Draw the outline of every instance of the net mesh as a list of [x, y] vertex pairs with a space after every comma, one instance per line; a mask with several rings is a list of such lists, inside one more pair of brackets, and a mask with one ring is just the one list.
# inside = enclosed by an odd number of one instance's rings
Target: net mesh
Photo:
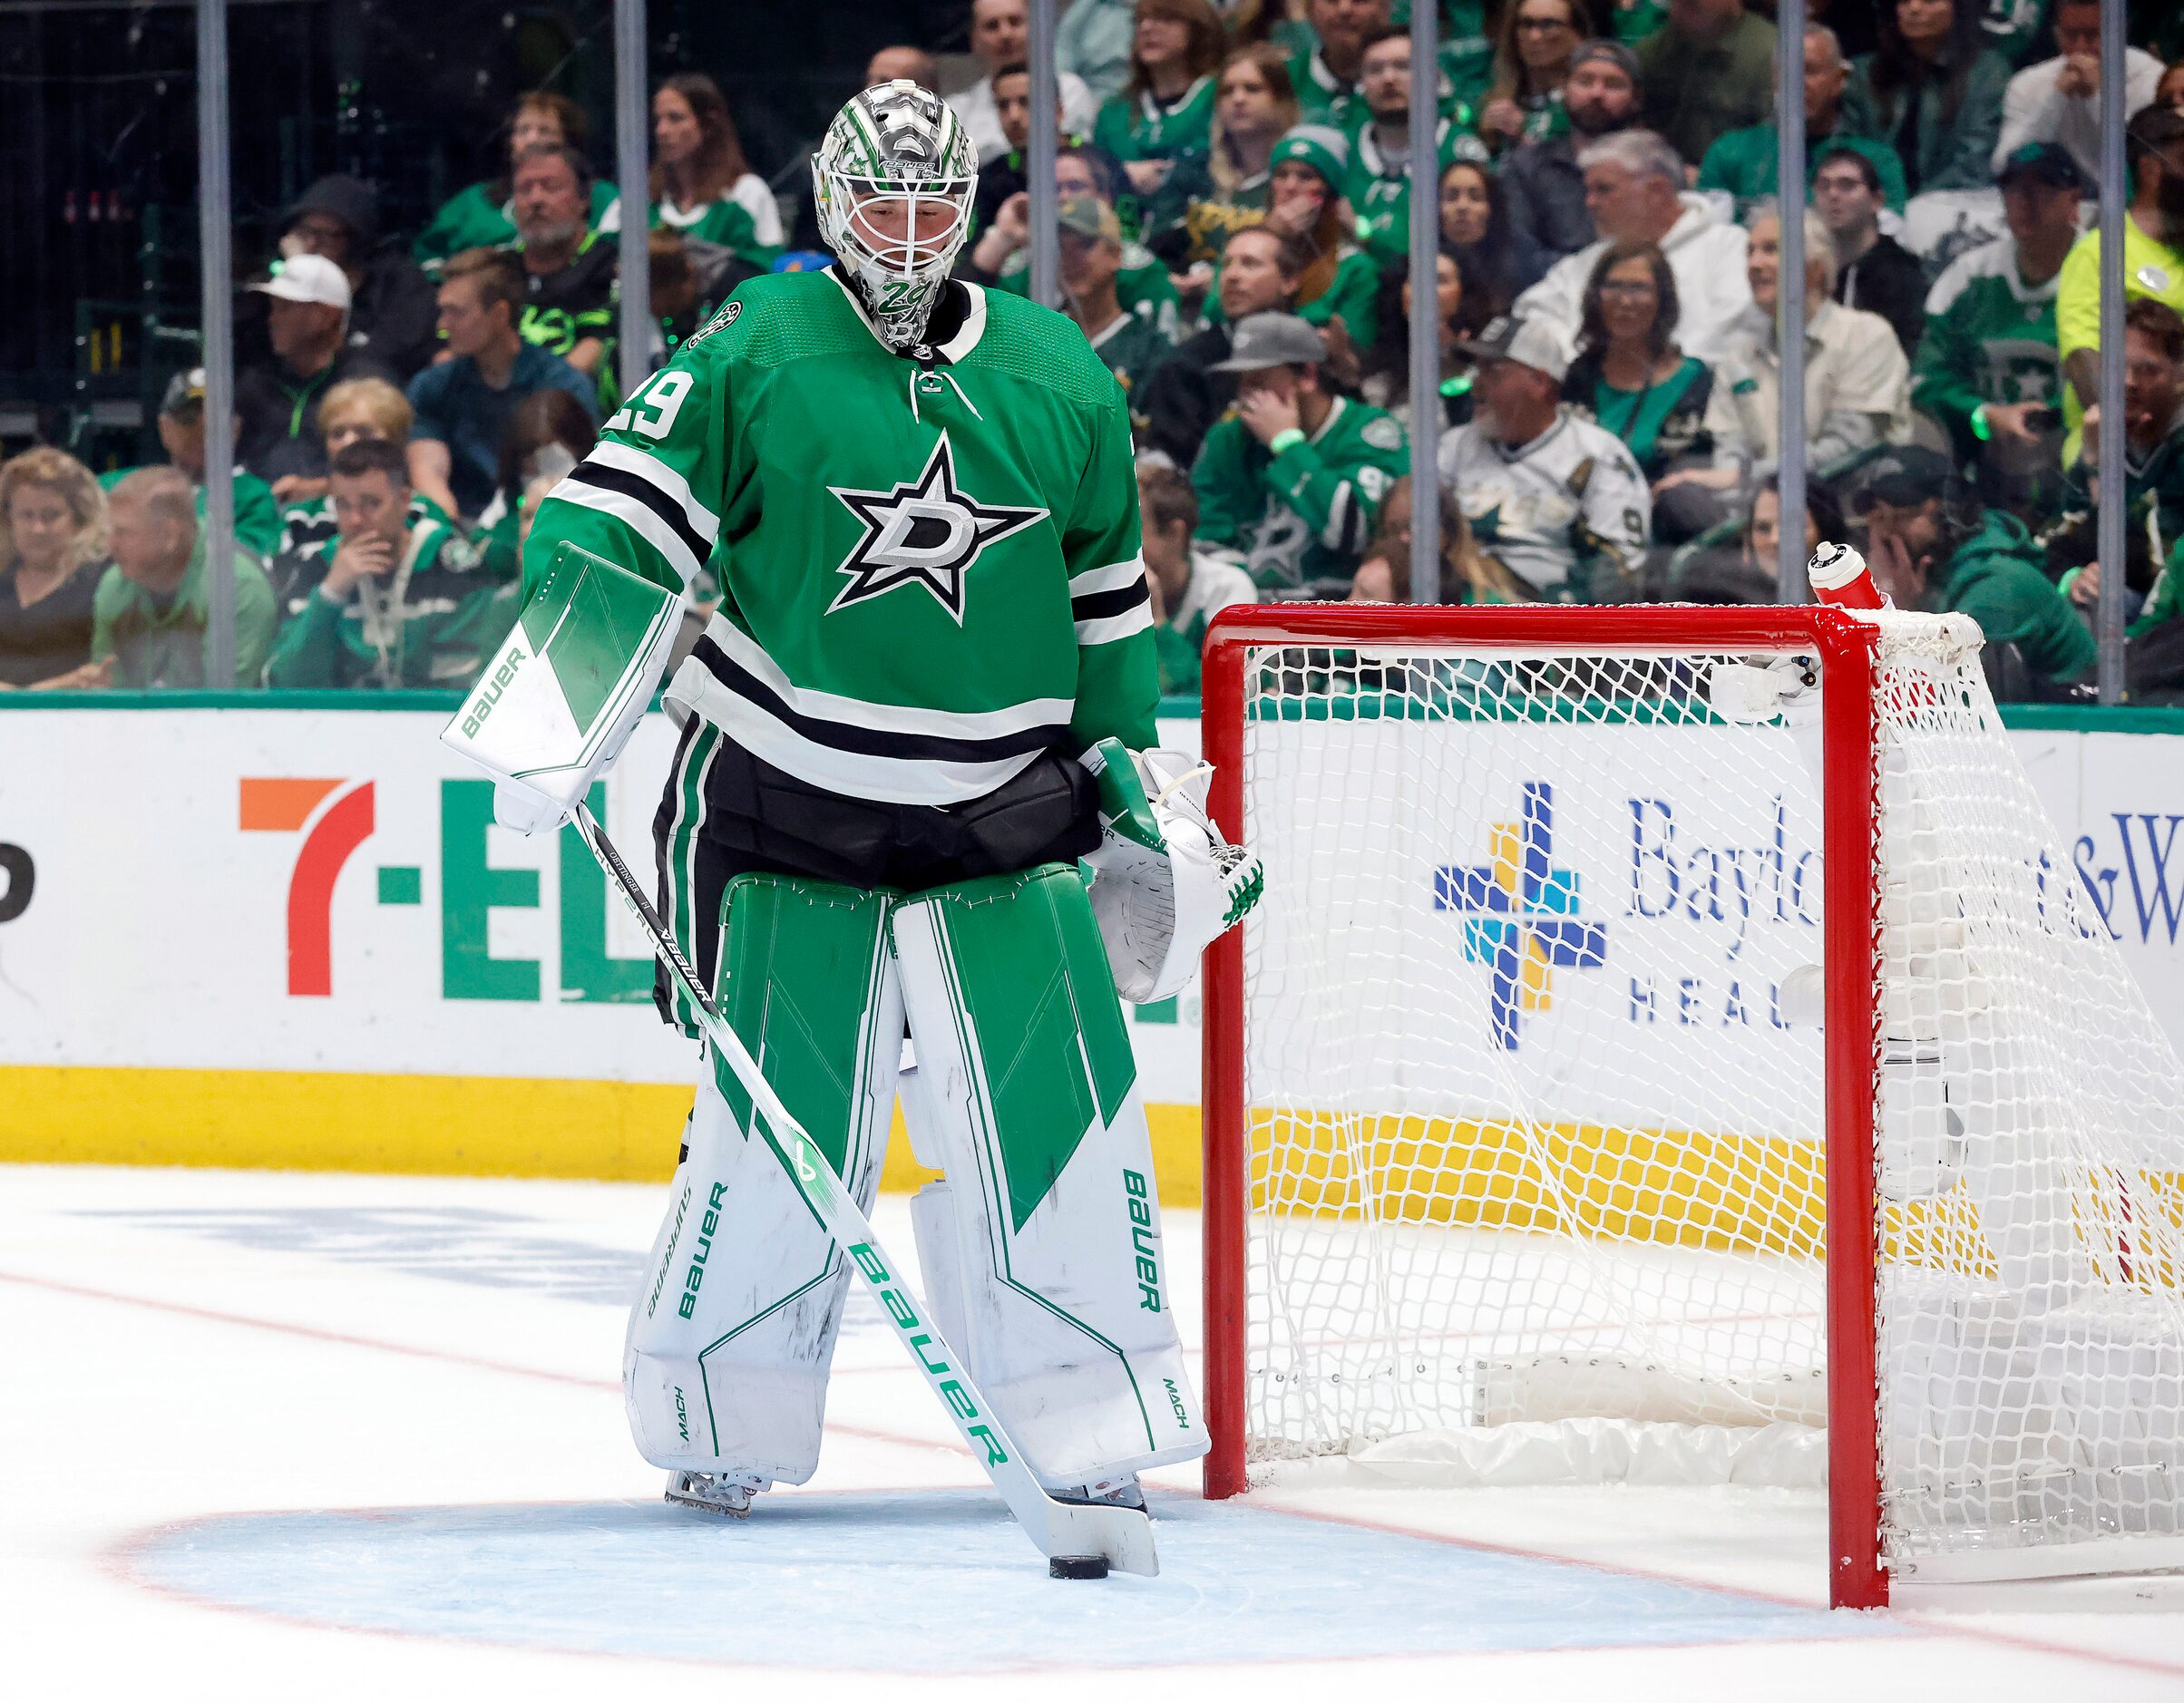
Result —
[[[1246, 653], [1243, 835], [1266, 861], [1266, 899], [1244, 926], [1243, 1056], [1250, 1179], [1246, 1367], [1250, 1457], [1406, 1456], [1526, 1478], [1633, 1473], [1646, 1438], [1731, 1438], [1734, 1476], [1755, 1471], [1735, 1439], [1818, 1436], [1827, 1416], [1821, 990], [1829, 976], [1876, 977], [1874, 953], [1824, 951], [1818, 660], [1708, 653], [1698, 612], [1692, 650], [1633, 656], [1266, 646]], [[1878, 1350], [1884, 1548], [1894, 1560], [2177, 1533], [2184, 1496], [2184, 1076], [2017, 764], [1979, 673], [1975, 629], [1935, 617], [1887, 619], [1876, 715], [1877, 844], [1828, 849], [1872, 863], [1882, 924], [1875, 1016]]]

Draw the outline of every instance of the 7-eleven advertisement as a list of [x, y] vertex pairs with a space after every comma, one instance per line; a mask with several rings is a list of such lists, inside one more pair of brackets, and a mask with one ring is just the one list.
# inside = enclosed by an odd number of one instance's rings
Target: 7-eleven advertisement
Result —
[[[642, 938], [573, 832], [526, 840], [493, 823], [491, 784], [438, 743], [444, 712], [358, 710], [15, 710], [0, 716], [0, 1158], [338, 1165], [590, 1175], [666, 1174], [695, 1076], [696, 1046], [659, 1022], [651, 1002], [652, 962]], [[658, 714], [642, 723], [592, 805], [634, 869], [652, 870], [651, 822], [674, 748], [674, 728]], [[1146, 1099], [1195, 1105], [1195, 999], [1137, 1013]]]

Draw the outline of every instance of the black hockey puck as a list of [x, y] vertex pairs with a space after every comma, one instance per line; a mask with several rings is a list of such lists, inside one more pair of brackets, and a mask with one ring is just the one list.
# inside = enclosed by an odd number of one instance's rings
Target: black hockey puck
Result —
[[1049, 1576], [1058, 1579], [1105, 1579], [1109, 1573], [1109, 1562], [1106, 1558], [1097, 1556], [1057, 1556], [1049, 1559]]

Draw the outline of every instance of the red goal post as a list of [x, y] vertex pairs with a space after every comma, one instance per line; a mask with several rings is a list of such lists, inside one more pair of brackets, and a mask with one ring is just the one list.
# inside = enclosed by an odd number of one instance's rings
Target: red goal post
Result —
[[[1826, 1439], [1831, 1600], [1839, 1606], [1877, 1606], [1887, 1601], [1881, 1513], [1881, 1407], [1877, 1363], [1877, 1117], [1882, 1084], [1882, 920], [1877, 871], [1881, 859], [1880, 631], [1874, 621], [1825, 607], [1416, 607], [1286, 603], [1228, 608], [1215, 619], [1205, 643], [1203, 692], [1204, 754], [1214, 765], [1211, 809], [1226, 835], [1256, 848], [1262, 839], [1245, 808], [1253, 672], [1288, 652], [1308, 681], [1320, 663], [1338, 671], [1365, 658], [1583, 658], [1594, 660], [1809, 656], [1820, 662], [1825, 997], [1819, 1071], [1824, 1086]], [[1212, 1446], [1204, 1465], [1205, 1495], [1224, 1498], [1245, 1490], [1253, 1395], [1247, 1387], [1253, 1153], [1245, 1027], [1247, 924], [1219, 939], [1207, 954], [1204, 1029], [1205, 1395]], [[1269, 896], [1287, 871], [1269, 858]]]

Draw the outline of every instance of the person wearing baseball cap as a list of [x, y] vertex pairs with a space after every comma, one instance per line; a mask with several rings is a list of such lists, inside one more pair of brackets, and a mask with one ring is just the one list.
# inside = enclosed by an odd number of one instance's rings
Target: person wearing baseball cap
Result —
[[[187, 477], [196, 492], [196, 512], [201, 527], [204, 514], [206, 373], [201, 366], [176, 373], [167, 385], [156, 418], [156, 430], [170, 463]], [[270, 560], [278, 546], [283, 527], [279, 507], [269, 486], [237, 460], [232, 468], [234, 531], [237, 543], [263, 560]], [[100, 486], [110, 491], [137, 468], [114, 469], [98, 475]]]
[[1595, 39], [1582, 43], [1573, 54], [1561, 93], [1568, 129], [1518, 144], [1506, 154], [1499, 172], [1510, 228], [1540, 255], [1539, 268], [1593, 244], [1596, 234], [1585, 201], [1584, 173], [1577, 162], [1577, 152], [1599, 138], [1638, 123], [1644, 90], [1635, 52], [1617, 40]]
[[[1120, 307], [1116, 286], [1125, 252], [1119, 221], [1113, 209], [1095, 196], [1064, 198], [1058, 211], [1059, 275], [1066, 313], [1077, 324], [1101, 361], [1116, 375], [1127, 400], [1175, 347], [1150, 313], [1136, 314]], [[1143, 423], [1142, 411], [1133, 405], [1133, 422]]]
[[[2127, 124], [2126, 149], [2135, 190], [2122, 222], [2124, 286], [2127, 296], [2147, 296], [2184, 313], [2184, 112], [2155, 105], [2139, 112]], [[2082, 409], [2097, 401], [2100, 340], [2100, 230], [2083, 235], [2068, 254], [2061, 271], [2056, 307], [2058, 342], [2068, 385], [2064, 393], [2065, 423], [2072, 434], [2065, 457], [2075, 460], [2077, 426]]]
[[1864, 548], [1877, 586], [1900, 608], [1967, 614], [1977, 621], [1991, 648], [2012, 646], [2031, 675], [2054, 687], [2089, 679], [2098, 664], [2092, 635], [2043, 570], [2041, 550], [2016, 517], [1983, 507], [1963, 487], [1948, 457], [1919, 445], [1888, 447], [1862, 470], [1863, 482], [1849, 506], [1853, 519], [1866, 529]]
[[1477, 406], [1471, 422], [1445, 433], [1438, 450], [1440, 488], [1465, 511], [1481, 551], [1522, 583], [1530, 597], [1561, 602], [1623, 601], [1633, 597], [1643, 554], [1650, 541], [1651, 499], [1643, 475], [1627, 447], [1610, 432], [1569, 412], [1560, 398], [1570, 358], [1557, 328], [1545, 318], [1505, 315], [1456, 346], [1480, 363], [1474, 388]]
[[1211, 370], [1234, 376], [1236, 406], [1209, 430], [1191, 474], [1200, 508], [1197, 539], [1237, 551], [1260, 589], [1277, 594], [1344, 597], [1391, 482], [1410, 470], [1403, 425], [1380, 409], [1333, 394], [1321, 380], [1329, 349], [1321, 331], [1294, 313], [1262, 312], [1244, 316], [1233, 327], [1232, 355]]
[[312, 253], [330, 260], [341, 268], [352, 292], [347, 342], [389, 365], [404, 382], [434, 357], [437, 346], [435, 290], [421, 268], [397, 248], [381, 246], [378, 194], [370, 185], [354, 177], [337, 174], [317, 179], [289, 209], [279, 248], [286, 258]]
[[247, 288], [268, 298], [267, 333], [273, 357], [238, 373], [235, 409], [239, 422], [238, 457], [271, 483], [276, 497], [284, 502], [321, 494], [326, 473], [326, 452], [316, 423], [318, 402], [332, 384], [355, 377], [395, 378], [384, 362], [348, 345], [346, 336], [353, 298], [348, 280], [340, 265], [320, 254], [302, 253], [276, 262], [270, 277]]
[[1959, 462], [1974, 464], [1976, 487], [1984, 501], [2041, 521], [2053, 517], [2061, 499], [2063, 437], [2056, 317], [2059, 274], [2078, 235], [2080, 199], [2089, 188], [2067, 151], [2052, 141], [2027, 142], [2004, 158], [1997, 172], [2008, 234], [1960, 254], [1937, 278], [1926, 301], [1927, 329], [1914, 360], [1913, 404], [1948, 430]]

